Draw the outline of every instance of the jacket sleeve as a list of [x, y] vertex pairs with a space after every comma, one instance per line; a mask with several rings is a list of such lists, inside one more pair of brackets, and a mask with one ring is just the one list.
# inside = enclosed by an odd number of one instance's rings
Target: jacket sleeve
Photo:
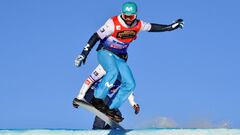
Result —
[[90, 52], [91, 50], [94, 46], [100, 39], [100, 38], [97, 33], [94, 33], [91, 37], [87, 43], [87, 44], [84, 48], [81, 54], [85, 56], [86, 58], [87, 56]]
[[95, 32], [91, 37], [87, 43], [87, 44], [84, 48], [82, 52], [83, 55], [87, 56], [96, 43], [97, 42], [100, 40], [102, 40], [106, 37], [107, 37], [113, 33], [114, 29], [114, 25], [112, 19], [108, 19], [106, 23]]
[[176, 23], [168, 24], [170, 25], [160, 24], [146, 22], [141, 20], [142, 24], [141, 31], [154, 32], [158, 32], [171, 31], [176, 29], [179, 27], [174, 27], [174, 24]]
[[168, 25], [160, 24], [150, 23], [151, 25], [151, 27], [149, 31], [147, 32], [158, 32], [171, 31], [177, 29], [176, 27], [174, 28], [173, 29], [172, 24]]
[[133, 94], [133, 92], [129, 95], [128, 100], [130, 105], [133, 106], [138, 103], [135, 102], [134, 92]]

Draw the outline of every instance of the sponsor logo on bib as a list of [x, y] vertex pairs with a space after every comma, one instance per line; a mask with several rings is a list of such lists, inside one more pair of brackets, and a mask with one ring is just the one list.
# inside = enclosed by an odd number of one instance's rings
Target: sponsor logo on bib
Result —
[[126, 30], [124, 31], [118, 32], [117, 34], [117, 38], [125, 39], [132, 38], [136, 37], [137, 32], [133, 30]]

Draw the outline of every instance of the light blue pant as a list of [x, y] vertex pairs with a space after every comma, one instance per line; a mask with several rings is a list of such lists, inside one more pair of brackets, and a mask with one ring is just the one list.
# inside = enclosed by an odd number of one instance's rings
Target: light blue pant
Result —
[[97, 55], [99, 63], [100, 63], [106, 72], [106, 75], [103, 77], [101, 82], [99, 83], [97, 88], [94, 93], [95, 98], [105, 99], [107, 95], [109, 90], [117, 79], [118, 75], [122, 76], [121, 77], [121, 85], [118, 92], [116, 96], [109, 107], [111, 109], [115, 108], [115, 109], [120, 107], [124, 101], [126, 101], [131, 92], [133, 91], [136, 85], [131, 71], [129, 67], [125, 61], [109, 51], [102, 49], [103, 50], [99, 50]]

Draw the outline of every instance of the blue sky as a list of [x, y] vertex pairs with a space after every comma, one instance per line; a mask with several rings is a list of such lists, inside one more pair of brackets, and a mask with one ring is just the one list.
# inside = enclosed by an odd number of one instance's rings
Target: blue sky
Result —
[[[137, 128], [156, 120], [168, 122], [176, 127], [221, 127], [223, 122], [234, 128], [240, 128], [240, 111], [239, 107], [240, 99], [240, 52], [240, 44], [239, 33], [240, 27], [239, 2], [235, 0], [227, 1], [208, 0], [194, 1], [188, 0], [176, 1], [161, 1], [157, 0], [135, 1], [139, 8], [139, 18], [147, 22], [169, 24], [179, 18], [183, 18], [185, 22], [184, 29], [170, 32], [158, 33], [143, 32], [139, 34], [138, 39], [132, 43], [129, 49], [129, 64], [134, 74], [137, 85], [135, 92], [136, 100], [141, 105], [141, 113], [136, 116], [127, 102], [120, 108], [125, 118], [122, 125], [127, 128]], [[96, 0], [81, 1], [77, 0], [34, 0], [1, 0], [0, 5], [0, 57], [1, 61], [0, 72], [0, 129], [11, 128], [61, 128], [90, 129], [93, 119], [93, 115], [82, 109], [74, 110], [71, 104], [73, 98], [77, 95], [84, 80], [98, 64], [96, 57], [96, 51], [93, 49], [87, 60], [87, 64], [80, 68], [74, 68], [74, 58], [79, 54], [91, 35], [110, 17], [120, 13], [121, 5], [126, 1]]]

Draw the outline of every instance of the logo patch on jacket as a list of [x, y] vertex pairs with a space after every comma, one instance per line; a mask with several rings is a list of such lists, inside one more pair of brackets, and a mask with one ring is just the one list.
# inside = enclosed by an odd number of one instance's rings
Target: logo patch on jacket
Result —
[[116, 30], [121, 30], [121, 26], [119, 25], [117, 25], [116, 28]]

